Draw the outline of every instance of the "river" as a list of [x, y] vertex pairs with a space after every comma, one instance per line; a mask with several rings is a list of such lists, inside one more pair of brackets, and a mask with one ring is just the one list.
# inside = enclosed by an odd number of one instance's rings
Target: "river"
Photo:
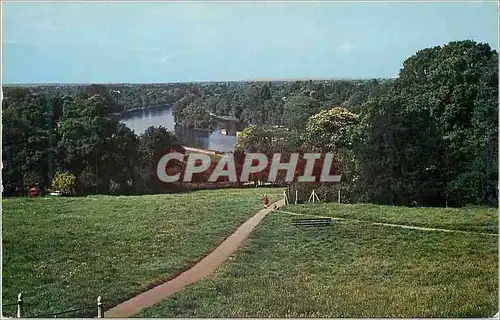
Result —
[[157, 107], [155, 108], [150, 108], [128, 112], [120, 116], [120, 121], [129, 127], [138, 135], [143, 133], [148, 127], [153, 126], [157, 127], [162, 126], [166, 127], [169, 131], [174, 132], [181, 141], [184, 146], [197, 148], [208, 149], [223, 152], [229, 152], [234, 151], [237, 139], [236, 132], [243, 129], [242, 125], [230, 120], [220, 120], [217, 126], [217, 130], [213, 132], [209, 132], [192, 129], [181, 128], [175, 124], [174, 118], [171, 107]]

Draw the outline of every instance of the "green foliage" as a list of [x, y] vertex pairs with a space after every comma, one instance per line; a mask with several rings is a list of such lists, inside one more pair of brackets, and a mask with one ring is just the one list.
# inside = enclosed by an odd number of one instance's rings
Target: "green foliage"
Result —
[[298, 152], [300, 151], [301, 139], [297, 133], [286, 128], [280, 127], [274, 127], [266, 125], [256, 125], [248, 127], [242, 131], [238, 138], [238, 140], [235, 150], [243, 150], [247, 152], [254, 152], [270, 154], [277, 153], [285, 153]]
[[53, 170], [56, 165], [57, 153], [57, 143], [55, 135], [54, 121], [58, 114], [59, 103], [58, 99], [48, 99], [43, 95], [32, 93], [26, 90], [16, 88], [6, 92], [10, 94], [2, 102], [2, 150], [4, 195], [25, 195], [25, 188], [32, 184], [38, 184], [43, 188], [49, 185], [52, 178]]
[[288, 128], [295, 131], [302, 132], [306, 125], [309, 118], [313, 115], [321, 111], [322, 107], [319, 100], [311, 98], [302, 94], [297, 94], [287, 99], [284, 106], [283, 119], [284, 125]]
[[[139, 137], [138, 146], [138, 161], [135, 166], [136, 170], [134, 180], [136, 184], [136, 189], [146, 193], [154, 193], [161, 190], [161, 186], [156, 175], [156, 166], [161, 157], [169, 150], [178, 150], [182, 152], [183, 150], [174, 134], [170, 132], [164, 127], [155, 127], [151, 126]], [[172, 165], [171, 161], [168, 165]]]
[[209, 111], [202, 105], [198, 102], [192, 102], [184, 109], [183, 109], [182, 113], [178, 114], [177, 117], [182, 119], [178, 124], [187, 128], [194, 128], [202, 130], [213, 130], [214, 128], [212, 116], [211, 116]]
[[498, 54], [487, 45], [468, 41], [450, 42], [445, 46], [425, 49], [406, 60], [393, 90], [383, 97], [370, 101], [363, 106], [360, 115], [362, 119], [357, 144], [358, 157], [362, 162], [360, 188], [370, 194], [368, 198], [382, 203], [409, 204], [413, 201], [434, 205], [462, 205], [466, 203], [478, 204], [487, 202], [487, 182], [485, 176], [485, 136], [489, 144], [488, 161], [490, 181], [490, 190], [494, 190], [498, 179], [497, 160], [498, 148]]
[[355, 176], [355, 169], [356, 163], [352, 148], [352, 140], [353, 132], [356, 128], [357, 116], [353, 113], [344, 108], [334, 107], [329, 110], [323, 110], [308, 119], [304, 134], [304, 149], [309, 151], [334, 153], [334, 165], [338, 174], [342, 175], [340, 184], [322, 183], [315, 185], [308, 183], [294, 183], [293, 188], [298, 190], [302, 194], [301, 198], [308, 197], [313, 189], [325, 199], [332, 201], [337, 200], [337, 193], [340, 188], [345, 198], [350, 199], [353, 186], [353, 180]]
[[54, 190], [62, 192], [62, 193], [67, 195], [71, 195], [75, 194], [76, 182], [76, 176], [69, 172], [58, 172], [54, 177], [53, 181], [52, 182], [52, 187]]
[[[373, 79], [371, 80], [352, 80], [304, 81], [288, 82], [284, 81], [268, 82], [242, 82], [190, 84], [184, 83], [127, 85], [118, 84], [98, 85], [36, 86], [27, 88], [28, 92], [62, 97], [66, 95], [84, 94], [91, 95], [98, 94], [104, 97], [108, 104], [110, 113], [118, 113], [131, 109], [174, 105], [174, 115], [176, 114], [175, 107], [182, 99], [192, 102], [194, 98], [210, 112], [218, 116], [235, 117], [242, 122], [250, 124], [260, 124], [279, 125], [283, 124], [284, 102], [296, 95], [305, 96], [318, 100], [322, 106], [338, 105], [357, 112], [363, 102], [380, 95], [387, 91], [393, 83], [393, 79]], [[6, 88], [6, 97], [12, 94], [13, 88]]]
[[[117, 163], [115, 158], [116, 152], [116, 139], [119, 123], [107, 117], [108, 107], [105, 97], [98, 94], [92, 96], [83, 94], [69, 97], [65, 101], [63, 117], [59, 120], [57, 131], [59, 138], [59, 147], [62, 151], [62, 165], [76, 175], [80, 191], [85, 192], [100, 192], [107, 193], [109, 188], [109, 181], [115, 170]], [[95, 175], [93, 182], [87, 180]], [[78, 177], [84, 172], [84, 177]]]
[[141, 154], [139, 149], [140, 139], [130, 128], [126, 127], [123, 123], [119, 123], [110, 139], [110, 147], [106, 150], [108, 153], [109, 161], [115, 163], [115, 165], [109, 165], [107, 169], [110, 182], [110, 192], [114, 194], [131, 194], [138, 190], [134, 184], [134, 181], [137, 185], [139, 183], [134, 179], [137, 168], [141, 158]]
[[317, 149], [325, 151], [335, 151], [344, 148], [349, 147], [350, 141], [349, 129], [356, 122], [356, 115], [344, 108], [334, 107], [329, 110], [323, 110], [309, 118], [307, 122], [305, 133], [307, 144]]

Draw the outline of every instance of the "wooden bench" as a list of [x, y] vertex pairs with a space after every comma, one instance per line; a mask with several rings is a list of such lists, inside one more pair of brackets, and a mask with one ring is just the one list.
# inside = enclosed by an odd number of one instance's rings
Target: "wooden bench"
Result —
[[332, 224], [332, 219], [330, 218], [309, 218], [305, 219], [293, 219], [292, 222], [293, 225], [299, 227], [322, 227], [331, 226]]

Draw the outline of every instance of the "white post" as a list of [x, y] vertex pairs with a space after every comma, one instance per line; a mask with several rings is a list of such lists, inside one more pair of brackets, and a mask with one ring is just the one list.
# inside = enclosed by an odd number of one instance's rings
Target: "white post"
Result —
[[341, 192], [339, 188], [338, 193], [338, 202], [340, 205], [341, 201]]
[[17, 313], [16, 318], [22, 318], [24, 315], [22, 293], [19, 293], [18, 296]]
[[97, 318], [104, 318], [103, 308], [102, 303], [101, 296], [98, 296], [97, 301]]
[[315, 203], [315, 192], [313, 188], [312, 195], [311, 194], [312, 198], [312, 202]]
[[298, 191], [297, 189], [295, 190], [296, 192], [295, 204], [298, 204]]

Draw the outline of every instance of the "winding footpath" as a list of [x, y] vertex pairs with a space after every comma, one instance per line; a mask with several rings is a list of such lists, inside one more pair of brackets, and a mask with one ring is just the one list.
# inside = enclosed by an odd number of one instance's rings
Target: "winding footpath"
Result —
[[186, 286], [195, 283], [204, 278], [209, 276], [234, 253], [235, 253], [256, 227], [272, 209], [276, 205], [281, 208], [284, 204], [284, 199], [272, 204], [266, 209], [261, 210], [239, 227], [239, 228], [208, 255], [192, 267], [175, 278], [136, 296], [108, 310], [104, 314], [104, 318], [124, 318], [131, 317], [135, 315], [145, 308], [152, 306], [158, 303], [173, 294], [181, 290]]

